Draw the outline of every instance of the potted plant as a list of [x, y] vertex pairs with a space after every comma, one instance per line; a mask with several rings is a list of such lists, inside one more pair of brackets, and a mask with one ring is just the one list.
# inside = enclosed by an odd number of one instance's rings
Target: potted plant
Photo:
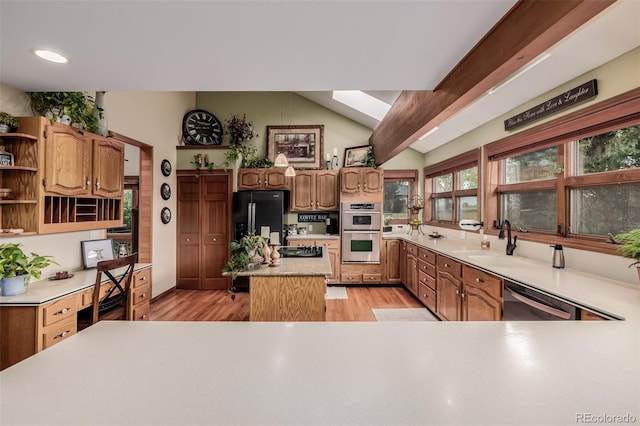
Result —
[[[255, 164], [258, 159], [257, 150], [255, 146], [244, 144], [259, 135], [253, 131], [252, 122], [247, 120], [245, 114], [241, 119], [233, 114], [232, 118], [226, 121], [227, 133], [229, 140], [229, 149], [225, 154], [225, 160], [224, 164], [227, 168], [232, 161], [242, 159], [241, 167], [250, 164]], [[264, 160], [271, 161], [266, 159]]]
[[640, 228], [629, 231], [626, 233], [622, 233], [615, 236], [615, 241], [622, 244], [617, 250], [626, 258], [634, 260], [629, 266], [639, 265], [637, 267], [639, 280], [640, 280]]
[[0, 112], [0, 133], [6, 133], [14, 131], [19, 127], [19, 123], [17, 119], [12, 115], [8, 113], [4, 112]]
[[391, 224], [393, 220], [393, 218], [391, 215], [387, 215], [385, 216], [384, 217], [384, 223], [383, 232], [390, 232], [392, 231], [392, 227]]
[[46, 267], [52, 264], [57, 264], [51, 256], [44, 256], [33, 253], [29, 257], [25, 254], [17, 243], [8, 243], [4, 244], [0, 244], [0, 285], [2, 292], [2, 296], [10, 296], [25, 293], [31, 276], [37, 279], [41, 278], [41, 270]]
[[81, 131], [85, 129], [90, 132], [97, 133], [99, 129], [98, 122], [103, 116], [103, 110], [96, 105], [92, 97], [81, 92], [27, 92], [33, 110], [50, 119], [52, 123], [58, 122], [76, 127]]
[[[265, 244], [265, 240], [262, 236], [249, 233], [243, 237], [238, 241], [234, 240], [229, 243], [229, 250], [231, 254], [230, 258], [223, 268], [223, 272], [227, 273], [231, 278], [232, 283], [230, 288], [228, 289], [229, 293], [233, 293], [233, 282], [237, 277], [239, 271], [250, 268], [261, 262], [264, 255], [263, 248]], [[232, 299], [235, 299], [235, 295], [232, 294]]]

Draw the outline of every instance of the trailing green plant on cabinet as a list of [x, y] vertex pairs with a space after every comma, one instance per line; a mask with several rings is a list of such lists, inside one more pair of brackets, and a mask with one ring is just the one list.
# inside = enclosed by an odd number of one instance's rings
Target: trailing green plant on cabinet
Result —
[[[122, 226], [124, 163], [124, 147], [122, 143], [87, 132], [81, 133], [70, 126], [58, 123], [54, 124], [42, 117], [20, 117], [20, 133], [1, 135], [2, 142], [14, 156], [16, 167], [8, 169], [2, 166], [3, 187], [6, 183], [12, 186], [12, 199], [2, 201], [2, 229], [10, 228], [27, 234], [65, 232]], [[15, 178], [7, 180], [5, 175], [20, 174]]]

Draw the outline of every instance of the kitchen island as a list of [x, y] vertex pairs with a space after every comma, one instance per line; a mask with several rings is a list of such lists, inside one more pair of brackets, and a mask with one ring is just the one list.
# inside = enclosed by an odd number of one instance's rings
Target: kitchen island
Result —
[[326, 316], [325, 294], [326, 290], [326, 277], [331, 275], [331, 265], [325, 249], [320, 257], [293, 257], [281, 258], [278, 266], [261, 265], [257, 268], [240, 271], [238, 276], [249, 276], [250, 312], [250, 321], [324, 321]]

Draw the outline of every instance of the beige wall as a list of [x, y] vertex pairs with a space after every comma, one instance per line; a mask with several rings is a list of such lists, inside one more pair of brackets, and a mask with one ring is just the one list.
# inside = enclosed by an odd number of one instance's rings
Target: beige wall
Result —
[[[424, 166], [430, 165], [482, 146], [507, 136], [533, 127], [593, 104], [636, 88], [640, 87], [640, 47], [631, 51], [548, 92], [532, 100], [424, 155]], [[511, 132], [504, 132], [504, 120], [591, 79], [598, 79], [598, 94], [594, 99], [586, 101], [559, 113], [535, 122]], [[638, 285], [638, 280], [635, 268], [627, 268], [630, 261], [619, 256], [604, 255], [581, 250], [565, 249], [565, 255], [567, 259], [567, 266]], [[523, 241], [518, 243], [517, 255], [530, 257], [545, 261], [550, 259], [551, 254], [547, 245]], [[504, 243], [496, 241], [495, 247]]]

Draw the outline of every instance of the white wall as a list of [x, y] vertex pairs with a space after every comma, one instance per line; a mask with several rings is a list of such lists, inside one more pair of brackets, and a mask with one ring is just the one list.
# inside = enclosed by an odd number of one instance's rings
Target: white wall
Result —
[[[424, 165], [428, 166], [452, 157], [538, 125], [633, 89], [640, 87], [640, 48], [637, 48], [617, 58], [568, 82], [563, 85], [536, 98], [473, 130], [446, 144], [429, 152], [424, 155]], [[593, 99], [541, 120], [536, 121], [515, 131], [504, 132], [504, 120], [591, 79], [598, 79], [598, 95]], [[565, 249], [566, 266], [637, 285], [638, 279], [636, 269], [626, 267], [632, 262], [620, 256], [606, 255], [588, 251], [573, 249]], [[529, 257], [543, 261], [550, 261], [550, 249], [547, 245], [526, 241], [518, 242], [517, 255]], [[495, 240], [492, 246], [504, 249], [504, 241]], [[466, 233], [469, 238], [479, 239], [477, 234]], [[448, 233], [454, 238], [459, 238], [460, 232]], [[441, 233], [449, 232], [442, 228]], [[510, 84], [518, 84], [516, 80]], [[487, 221], [483, 216], [482, 220]]]

